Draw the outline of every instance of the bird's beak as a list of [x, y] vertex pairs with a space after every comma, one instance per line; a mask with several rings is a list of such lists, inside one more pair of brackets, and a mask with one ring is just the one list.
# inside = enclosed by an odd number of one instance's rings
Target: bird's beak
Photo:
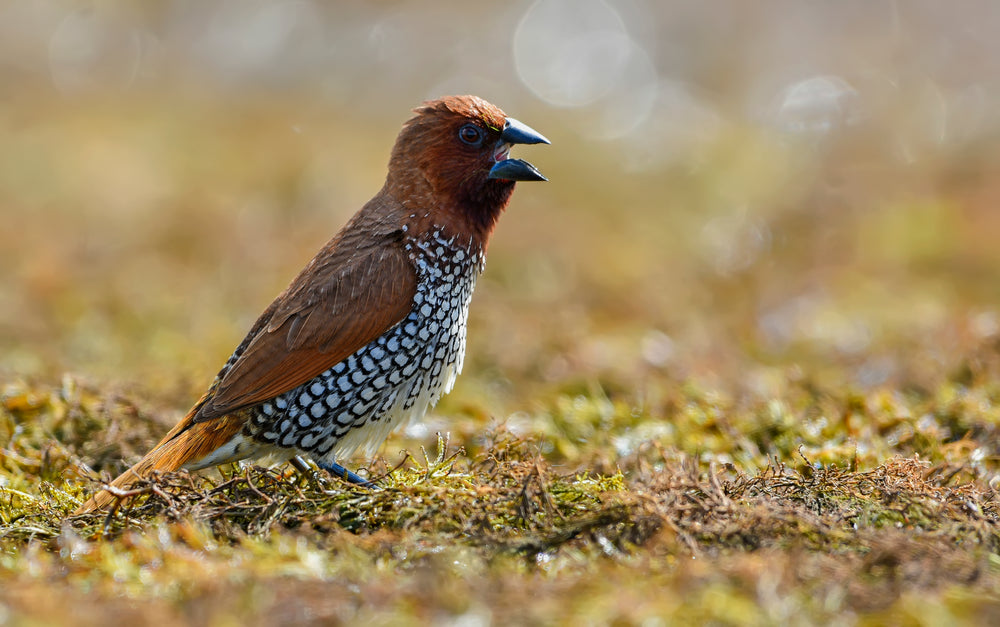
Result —
[[535, 130], [513, 118], [506, 118], [504, 128], [501, 133], [499, 142], [495, 153], [497, 160], [489, 173], [488, 178], [513, 181], [548, 181], [533, 165], [523, 160], [506, 158], [512, 144], [550, 144], [549, 140]]
[[535, 144], [539, 143], [550, 144], [549, 140], [535, 130], [515, 119], [511, 118], [505, 118], [506, 122], [500, 136], [502, 140], [509, 144]]

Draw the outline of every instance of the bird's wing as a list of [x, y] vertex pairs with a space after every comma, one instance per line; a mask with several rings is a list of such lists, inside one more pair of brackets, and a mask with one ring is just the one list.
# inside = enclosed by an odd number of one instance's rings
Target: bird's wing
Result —
[[316, 257], [262, 315], [243, 342], [244, 350], [202, 401], [194, 417], [194, 422], [206, 421], [267, 400], [300, 386], [335, 365], [397, 324], [410, 312], [417, 282], [415, 271], [399, 239], [401, 234], [397, 232], [365, 242], [352, 241], [352, 236], [333, 242]]

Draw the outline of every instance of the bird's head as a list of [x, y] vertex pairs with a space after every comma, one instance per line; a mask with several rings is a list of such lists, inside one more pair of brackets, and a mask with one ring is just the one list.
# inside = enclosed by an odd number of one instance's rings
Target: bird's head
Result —
[[[405, 124], [396, 141], [389, 166], [389, 185], [402, 191], [409, 199], [418, 198], [417, 203], [432, 200], [432, 205], [425, 208], [458, 212], [488, 232], [508, 202], [516, 181], [541, 181], [548, 180], [533, 166], [524, 160], [508, 158], [513, 144], [550, 143], [544, 136], [506, 114], [496, 106], [476, 96], [450, 96], [425, 103], [415, 110], [416, 115]], [[434, 199], [424, 199], [419, 191], [422, 186]]]

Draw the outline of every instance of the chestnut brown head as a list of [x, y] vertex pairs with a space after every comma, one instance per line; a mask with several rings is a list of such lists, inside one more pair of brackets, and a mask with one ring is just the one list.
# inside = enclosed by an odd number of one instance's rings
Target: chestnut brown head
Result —
[[449, 205], [446, 209], [457, 209], [491, 227], [508, 202], [516, 181], [542, 181], [547, 180], [534, 166], [523, 160], [509, 158], [509, 151], [514, 144], [550, 143], [546, 138], [526, 125], [506, 115], [501, 109], [476, 96], [451, 96], [428, 102], [415, 110], [416, 115], [405, 124], [395, 144], [389, 166], [390, 183], [400, 177], [413, 177], [425, 181], [434, 198]]

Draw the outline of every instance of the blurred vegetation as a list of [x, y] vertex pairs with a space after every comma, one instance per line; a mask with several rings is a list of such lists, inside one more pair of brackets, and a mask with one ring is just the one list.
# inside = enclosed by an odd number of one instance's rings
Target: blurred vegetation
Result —
[[[553, 0], [503, 5], [302, 2], [98, 4], [88, 9], [58, 2], [0, 3], [0, 519], [0, 624], [207, 623], [537, 624], [711, 622], [719, 624], [991, 624], [1000, 620], [1000, 384], [1000, 187], [998, 9], [987, 3], [722, 3], [579, 1], [573, 19]], [[392, 436], [375, 460], [353, 460], [384, 487], [371, 493], [281, 468], [156, 477], [113, 516], [66, 517], [88, 493], [142, 455], [195, 401], [261, 309], [381, 183], [392, 142], [409, 109], [425, 98], [453, 92], [478, 92], [553, 139], [553, 146], [519, 148], [552, 182], [520, 186], [500, 225], [472, 306], [465, 374], [430, 417]], [[579, 58], [590, 66], [531, 73]]]

